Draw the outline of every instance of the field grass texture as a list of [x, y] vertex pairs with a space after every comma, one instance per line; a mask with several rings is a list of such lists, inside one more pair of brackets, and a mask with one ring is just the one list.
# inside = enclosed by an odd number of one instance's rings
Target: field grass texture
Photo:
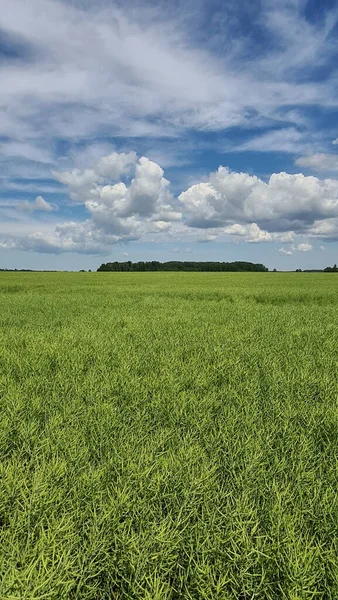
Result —
[[0, 508], [0, 599], [13, 600], [125, 600], [338, 599], [338, 509], [337, 498], [338, 452], [338, 276], [334, 274], [126, 273], [1, 273], [0, 278], [0, 441], [1, 463]]

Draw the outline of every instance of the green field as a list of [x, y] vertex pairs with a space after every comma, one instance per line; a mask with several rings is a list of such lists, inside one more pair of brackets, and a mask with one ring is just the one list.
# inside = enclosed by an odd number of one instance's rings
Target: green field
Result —
[[338, 599], [338, 276], [334, 274], [98, 273], [0, 273], [0, 424], [1, 464], [0, 511], [0, 599], [188, 600]]

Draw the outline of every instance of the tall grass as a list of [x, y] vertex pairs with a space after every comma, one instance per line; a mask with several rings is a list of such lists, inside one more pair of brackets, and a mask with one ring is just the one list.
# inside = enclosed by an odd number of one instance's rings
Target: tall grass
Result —
[[98, 273], [86, 274], [0, 274], [0, 435], [1, 467], [0, 512], [1, 568], [0, 599], [166, 600], [338, 599], [338, 510], [337, 495], [338, 405], [338, 279], [335, 274]]

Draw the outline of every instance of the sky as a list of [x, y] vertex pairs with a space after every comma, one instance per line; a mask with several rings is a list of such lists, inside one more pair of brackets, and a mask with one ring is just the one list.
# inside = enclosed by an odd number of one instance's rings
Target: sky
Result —
[[154, 1], [138, 0], [2, 0], [0, 43], [0, 268], [55, 269], [65, 270], [96, 269], [102, 262], [131, 260], [252, 261], [280, 270], [319, 268], [338, 263], [338, 0], [161, 0]]

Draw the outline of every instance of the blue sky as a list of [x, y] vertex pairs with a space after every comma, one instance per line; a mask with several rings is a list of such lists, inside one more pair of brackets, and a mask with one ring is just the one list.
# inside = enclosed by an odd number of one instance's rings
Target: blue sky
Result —
[[191, 1], [155, 2], [98, 0], [3, 0], [0, 33], [0, 267], [11, 268], [94, 269], [108, 260], [250, 260], [266, 264], [270, 269], [320, 268], [338, 261], [338, 1], [330, 0]]

